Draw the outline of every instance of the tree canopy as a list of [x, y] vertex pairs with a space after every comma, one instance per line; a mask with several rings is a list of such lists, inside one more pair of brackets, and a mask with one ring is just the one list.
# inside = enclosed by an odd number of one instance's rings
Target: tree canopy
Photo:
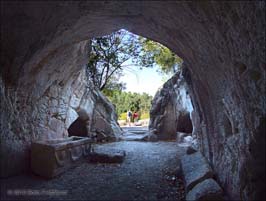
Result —
[[[91, 52], [89, 56], [89, 59], [87, 67], [87, 74], [94, 84], [96, 86], [101, 90], [105, 88], [114, 88], [114, 83], [118, 80], [122, 73], [123, 63], [133, 57], [137, 55], [137, 46], [135, 45], [137, 38], [132, 36], [126, 31], [120, 30], [109, 35], [92, 39], [91, 42]], [[116, 85], [115, 88], [119, 86], [120, 85]]]
[[130, 109], [132, 111], [138, 111], [140, 114], [140, 116], [145, 114], [149, 113], [150, 108], [151, 106], [152, 96], [146, 93], [141, 93], [143, 94], [137, 93], [125, 92], [118, 90], [114, 90], [110, 96], [108, 94], [107, 97], [115, 106], [116, 110], [116, 112], [118, 115], [119, 116], [124, 113], [128, 110]]
[[142, 115], [148, 117], [151, 104], [152, 97], [146, 93], [141, 94], [137, 93], [123, 92], [126, 87], [124, 83], [118, 81], [123, 74], [123, 70], [138, 66], [136, 67], [140, 68], [153, 67], [157, 66], [160, 68], [157, 70], [163, 74], [173, 74], [178, 70], [182, 63], [182, 59], [177, 56], [169, 49], [163, 45], [146, 38], [133, 34], [125, 30], [120, 30], [109, 35], [91, 39], [91, 51], [88, 60], [86, 71], [87, 76], [108, 98], [116, 107], [116, 111], [118, 115], [124, 114], [129, 109], [133, 111], [138, 111]]
[[182, 59], [176, 55], [168, 48], [159, 43], [143, 37], [139, 37], [139, 41], [141, 45], [141, 49], [142, 48], [140, 57], [141, 57], [140, 61], [142, 61], [138, 64], [145, 66], [154, 66], [154, 64], [157, 64], [160, 68], [159, 70], [163, 73], [173, 73], [177, 72], [182, 63]]
[[[138, 66], [139, 68], [148, 67], [154, 67], [156, 63], [160, 67], [159, 71], [163, 73], [172, 73], [177, 71], [183, 60], [177, 56], [166, 47], [158, 43], [140, 36], [131, 33], [125, 30], [120, 30], [109, 35], [95, 38], [91, 40], [91, 50], [88, 61], [87, 68], [87, 73], [88, 77], [94, 84], [97, 87], [101, 90], [106, 92], [118, 89], [122, 91], [125, 87], [125, 83], [119, 83], [118, 81], [122, 74], [124, 68], [129, 68], [133, 66]], [[126, 61], [130, 60], [131, 58], [132, 64], [126, 65], [125, 64]]]

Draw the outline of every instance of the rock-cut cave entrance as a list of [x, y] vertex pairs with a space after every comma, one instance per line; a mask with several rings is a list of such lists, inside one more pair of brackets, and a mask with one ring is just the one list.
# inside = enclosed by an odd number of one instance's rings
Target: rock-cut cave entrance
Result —
[[[1, 61], [1, 160], [1, 176], [5, 177], [19, 173], [28, 169], [30, 144], [35, 140], [47, 140], [67, 136], [67, 130], [71, 123], [69, 114], [80, 105], [80, 100], [84, 99], [81, 105], [87, 105], [91, 110], [89, 114], [95, 114], [96, 118], [91, 120], [93, 124], [108, 129], [114, 129], [116, 134], [121, 132], [117, 126], [103, 117], [110, 115], [109, 119], [116, 120], [115, 115], [110, 112], [111, 105], [107, 105], [101, 100], [105, 98], [93, 90], [88, 94], [79, 93], [83, 87], [91, 87], [79, 84], [83, 78], [80, 71], [87, 62], [87, 54], [89, 50], [87, 39], [110, 33], [123, 27], [132, 32], [152, 39], [165, 45], [184, 59], [182, 75], [188, 86], [188, 90], [192, 100], [194, 112], [192, 116], [193, 132], [199, 140], [199, 149], [211, 164], [222, 187], [231, 198], [237, 200], [256, 200], [265, 199], [265, 95], [265, 1], [244, 2], [142, 2], [137, 4], [126, 2], [58, 2], [51, 3], [41, 2], [12, 2], [2, 1], [1, 6], [1, 47], [3, 54]], [[167, 128], [174, 123], [165, 119], [155, 131], [159, 137], [161, 128]], [[167, 89], [161, 93], [167, 98]], [[158, 106], [155, 113], [160, 111]]]
[[[191, 113], [193, 109], [190, 97], [188, 94], [188, 87], [181, 73], [182, 65], [182, 59], [174, 54], [171, 50], [159, 43], [141, 36], [136, 35], [123, 29], [107, 35], [90, 39], [91, 51], [88, 56], [89, 60], [85, 72], [88, 81], [87, 85], [91, 85], [109, 99], [114, 104], [115, 108], [114, 116], [117, 116], [120, 126], [130, 126], [123, 131], [127, 134], [130, 129], [134, 133], [144, 133], [145, 128], [141, 128], [142, 132], [136, 130], [136, 128], [130, 128], [132, 125], [137, 127], [146, 126], [146, 132], [149, 125], [149, 132], [159, 136], [159, 139], [175, 139], [178, 132], [186, 133], [191, 135], [193, 128], [191, 120]], [[83, 120], [78, 118], [71, 125], [68, 129], [69, 136], [74, 135], [75, 131], [79, 135], [85, 136], [94, 131], [96, 135], [101, 132], [107, 138], [110, 136], [114, 137], [120, 133], [116, 134], [114, 129], [108, 130], [91, 126], [91, 130], [88, 131]], [[102, 111], [96, 111], [111, 124], [113, 119], [107, 119], [113, 115], [106, 117]], [[132, 79], [127, 72], [133, 73], [136, 79]], [[124, 91], [128, 86], [132, 91], [126, 92]], [[151, 112], [151, 123], [149, 124], [150, 114]], [[104, 103], [102, 108], [109, 104]], [[150, 95], [155, 95], [154, 100], [150, 101], [154, 98]], [[142, 91], [142, 93], [136, 93], [136, 91]], [[95, 124], [92, 121], [87, 124]], [[121, 82], [120, 77], [124, 78]], [[159, 91], [156, 87], [161, 88]], [[85, 87], [84, 90], [89, 90]], [[145, 88], [145, 92], [142, 88]], [[166, 123], [167, 121], [172, 123]]]

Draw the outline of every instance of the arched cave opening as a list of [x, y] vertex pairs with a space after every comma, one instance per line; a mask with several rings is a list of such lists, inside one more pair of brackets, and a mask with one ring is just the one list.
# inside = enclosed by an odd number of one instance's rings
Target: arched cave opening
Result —
[[121, 29], [108, 35], [93, 38], [90, 43], [92, 51], [90, 52], [89, 59], [86, 69], [86, 74], [90, 85], [94, 85], [115, 107], [115, 111], [119, 124], [123, 127], [125, 134], [135, 126], [134, 133], [137, 133], [136, 128], [144, 129], [148, 127], [150, 132], [157, 131], [153, 133], [159, 136], [159, 139], [175, 139], [177, 132], [192, 133], [192, 124], [189, 113], [193, 110], [186, 82], [181, 73], [183, 60], [165, 46], [148, 38], [134, 34], [124, 29]]

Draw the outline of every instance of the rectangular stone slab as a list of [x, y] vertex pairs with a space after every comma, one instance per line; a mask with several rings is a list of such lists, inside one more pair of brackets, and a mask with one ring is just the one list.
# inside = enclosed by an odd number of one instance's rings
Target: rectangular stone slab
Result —
[[181, 159], [181, 163], [184, 177], [185, 181], [186, 190], [187, 192], [189, 191], [196, 185], [202, 181], [209, 178], [212, 178], [214, 174], [206, 160], [203, 155], [199, 152], [195, 152], [195, 153], [188, 155], [183, 156]]
[[212, 179], [207, 179], [199, 183], [190, 191], [188, 193], [186, 197], [186, 199], [187, 201], [200, 200], [212, 200], [219, 201], [224, 200], [223, 197], [223, 191], [216, 181]]
[[73, 136], [68, 138], [58, 139], [39, 141], [33, 142], [31, 145], [31, 170], [36, 174], [47, 178], [51, 178], [62, 173], [66, 170], [73, 165], [73, 163], [84, 156], [88, 155], [90, 151], [91, 139], [87, 137], [81, 137]]

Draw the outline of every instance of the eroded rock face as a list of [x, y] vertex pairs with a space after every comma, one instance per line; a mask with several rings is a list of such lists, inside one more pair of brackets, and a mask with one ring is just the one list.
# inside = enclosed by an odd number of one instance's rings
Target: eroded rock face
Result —
[[187, 194], [186, 199], [188, 201], [195, 201], [202, 200], [207, 201], [209, 200], [222, 201], [224, 200], [223, 195], [223, 193], [221, 187], [212, 179], [207, 179], [202, 182], [198, 184]]
[[[265, 123], [266, 119], [265, 102], [265, 71], [266, 67], [265, 54], [265, 1], [247, 2], [143, 2], [137, 4], [128, 2], [25, 2], [17, 2], [1, 1], [1, 77], [0, 81], [1, 105], [1, 169], [4, 175], [15, 174], [27, 164], [28, 158], [27, 147], [33, 139], [63, 136], [66, 135], [64, 124], [59, 122], [61, 118], [67, 118], [67, 114], [75, 114], [74, 110], [66, 110], [64, 106], [68, 100], [64, 94], [68, 90], [73, 90], [69, 83], [73, 82], [79, 71], [86, 62], [88, 49], [85, 40], [97, 36], [106, 34], [121, 28], [125, 28], [135, 33], [158, 41], [167, 46], [184, 59], [184, 76], [188, 84], [196, 116], [198, 126], [196, 130], [201, 150], [212, 165], [222, 186], [232, 199], [254, 200], [265, 199]], [[60, 98], [56, 100], [45, 94], [54, 89]], [[47, 128], [52, 126], [55, 132], [47, 132]]]
[[94, 108], [92, 120], [90, 128], [90, 132], [93, 134], [98, 135], [98, 138], [107, 138], [104, 140], [110, 141], [118, 139], [121, 134], [122, 134], [122, 130], [119, 126], [117, 120], [117, 114], [115, 113], [115, 109], [112, 103], [111, 104], [105, 96], [101, 93], [97, 90], [96, 89], [97, 94], [96, 98], [94, 100], [95, 104], [95, 108]]
[[158, 136], [158, 139], [163, 140], [176, 139], [176, 132], [192, 133], [192, 123], [190, 117], [190, 113], [192, 109], [191, 101], [189, 96], [186, 92], [186, 85], [180, 73], [177, 73], [170, 79], [164, 84], [162, 88], [158, 90], [152, 102], [152, 107], [150, 113], [150, 117], [149, 130], [154, 134]]
[[182, 168], [184, 177], [186, 184], [186, 190], [187, 192], [191, 190], [194, 186], [203, 181], [214, 176], [214, 174], [211, 168], [207, 162], [206, 161], [206, 160], [200, 152], [195, 152], [195, 153], [188, 155], [183, 156], [181, 159]]
[[[98, 128], [103, 129], [102, 125], [95, 124], [95, 120], [98, 120], [100, 113], [102, 121], [107, 121], [108, 129], [104, 128], [109, 139], [116, 140], [122, 132], [117, 122], [117, 118], [115, 112], [114, 107], [92, 84], [88, 84], [85, 74], [85, 69], [81, 67], [81, 70], [77, 70], [65, 84], [56, 82], [52, 83], [39, 98], [30, 104], [24, 103], [26, 106], [18, 104], [18, 107], [13, 107], [13, 113], [4, 117], [2, 122], [10, 126], [3, 128], [4, 135], [2, 135], [3, 140], [1, 146], [3, 158], [7, 163], [1, 163], [1, 176], [13, 175], [22, 171], [28, 170], [29, 158], [29, 149], [31, 141], [38, 140], [43, 140], [59, 138], [64, 138], [70, 136], [88, 136], [93, 133], [93, 129]], [[24, 98], [29, 98], [24, 96], [15, 96], [17, 102], [26, 101]], [[10, 104], [8, 97], [4, 97], [3, 104]], [[102, 113], [103, 110], [108, 110], [108, 113]], [[10, 157], [14, 158], [9, 165]], [[11, 127], [14, 129], [9, 129]]]

